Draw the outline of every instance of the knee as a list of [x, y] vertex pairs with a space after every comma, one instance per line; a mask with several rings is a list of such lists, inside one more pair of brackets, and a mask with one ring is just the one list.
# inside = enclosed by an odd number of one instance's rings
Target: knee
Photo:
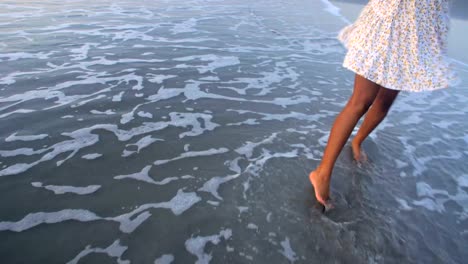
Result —
[[358, 98], [352, 97], [348, 103], [347, 106], [350, 110], [361, 116], [365, 114], [371, 106], [372, 104], [372, 100], [363, 98]]
[[392, 105], [392, 101], [388, 101], [379, 99], [376, 99], [374, 103], [372, 104], [372, 108], [376, 111], [383, 115], [386, 115], [389, 111]]

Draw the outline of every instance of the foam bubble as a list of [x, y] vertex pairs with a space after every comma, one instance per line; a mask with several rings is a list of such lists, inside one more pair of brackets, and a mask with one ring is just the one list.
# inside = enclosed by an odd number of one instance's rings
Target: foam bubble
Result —
[[115, 112], [109, 109], [110, 110], [103, 111], [93, 110], [89, 111], [93, 114], [104, 115], [111, 115], [116, 114]]
[[124, 179], [132, 179], [158, 185], [164, 185], [168, 183], [180, 179], [177, 177], [170, 177], [166, 178], [161, 181], [156, 181], [152, 179], [149, 175], [149, 170], [151, 169], [152, 165], [148, 165], [142, 169], [142, 171], [135, 173], [132, 174], [115, 176], [114, 179], [119, 179], [117, 180]]
[[295, 262], [298, 258], [295, 252], [292, 250], [288, 236], [287, 238], [286, 236], [285, 240], [281, 241], [280, 243], [282, 247], [282, 249], [278, 251], [290, 261], [293, 262]]
[[168, 75], [156, 74], [148, 73], [147, 76], [148, 81], [154, 83], [162, 84], [165, 81], [163, 80], [170, 79], [178, 76], [176, 75]]
[[5, 139], [6, 142], [19, 141], [31, 141], [43, 139], [49, 136], [47, 135], [49, 134], [31, 135], [17, 135], [17, 132], [16, 132], [12, 134]]
[[253, 154], [254, 149], [260, 145], [269, 144], [273, 143], [273, 140], [277, 137], [277, 133], [272, 133], [272, 134], [263, 140], [262, 140], [258, 142], [252, 142], [248, 141], [242, 146], [234, 150], [239, 154], [244, 155], [248, 158], [250, 158]]
[[413, 209], [412, 208], [412, 207], [407, 204], [409, 203], [405, 200], [399, 198], [395, 198], [398, 203], [399, 203], [400, 207], [400, 209], [408, 211]]
[[21, 155], [30, 156], [43, 153], [43, 152], [47, 151], [47, 149], [43, 149], [35, 150], [31, 148], [17, 148], [19, 149], [11, 150], [0, 150], [0, 156], [3, 157], [13, 157]]
[[153, 118], [153, 115], [151, 113], [142, 111], [139, 111], [137, 114], [138, 116], [148, 118]]
[[136, 146], [137, 148], [138, 149], [134, 151], [124, 150], [122, 156], [125, 157], [129, 156], [135, 153], [138, 153], [143, 149], [149, 146], [155, 142], [160, 141], [164, 141], [163, 139], [155, 138], [149, 135], [142, 138], [135, 143], [133, 144], [127, 144], [126, 147], [131, 146]]
[[93, 248], [89, 245], [70, 261], [66, 263], [69, 264], [75, 264], [79, 262], [82, 258], [90, 254], [95, 253], [103, 253], [109, 256], [114, 258], [117, 257], [117, 263], [122, 264], [130, 264], [130, 260], [122, 260], [121, 258], [124, 253], [128, 248], [127, 246], [124, 246], [120, 244], [120, 240], [116, 240], [110, 245], [106, 248], [98, 248], [100, 247]]
[[197, 190], [211, 193], [213, 196], [220, 200], [224, 200], [223, 199], [218, 193], [218, 189], [221, 184], [225, 183], [234, 179], [235, 179], [240, 176], [240, 174], [236, 174], [234, 175], [229, 175], [225, 177], [214, 177], [204, 183], [204, 185], [200, 188]]
[[54, 212], [45, 212], [31, 213], [27, 215], [22, 219], [16, 222], [4, 221], [0, 222], [0, 231], [9, 230], [11, 231], [20, 232], [31, 228], [44, 223], [51, 224], [65, 221], [69, 220], [73, 220], [83, 222], [93, 221], [101, 219], [101, 218], [92, 212], [87, 210], [77, 209], [65, 209], [60, 211]]
[[154, 264], [169, 264], [173, 262], [175, 258], [174, 257], [173, 255], [169, 254], [165, 254], [163, 255], [154, 261]]
[[445, 209], [443, 205], [444, 204], [438, 201], [440, 200], [434, 200], [430, 198], [424, 198], [422, 199], [413, 201], [413, 204], [419, 206], [423, 207], [431, 211], [435, 211], [441, 213], [445, 211]]
[[212, 260], [212, 255], [204, 252], [204, 249], [207, 243], [209, 242], [215, 245], [220, 244], [222, 237], [225, 240], [229, 239], [232, 235], [232, 229], [225, 229], [221, 230], [219, 234], [204, 237], [202, 236], [193, 237], [189, 239], [185, 242], [185, 246], [187, 250], [192, 254], [196, 256], [197, 258], [196, 264], [207, 264]]
[[40, 182], [32, 182], [31, 185], [38, 188], [43, 188], [47, 190], [53, 191], [55, 194], [59, 194], [72, 193], [80, 195], [85, 195], [93, 193], [102, 187], [99, 185], [91, 185], [84, 187], [69, 186], [49, 185], [45, 185], [45, 186]]
[[91, 153], [89, 154], [83, 155], [82, 157], [83, 159], [92, 160], [96, 159], [104, 155], [100, 154], [101, 153]]
[[174, 25], [174, 27], [169, 30], [174, 34], [187, 33], [193, 32], [196, 32], [196, 30], [194, 27], [196, 26], [197, 22], [198, 21], [194, 18], [190, 18], [190, 19], [184, 21], [180, 23]]
[[160, 208], [170, 209], [175, 215], [180, 215], [202, 199], [193, 192], [189, 192], [187, 193], [180, 190], [170, 201], [158, 203], [153, 203], [141, 205], [139, 207], [128, 213], [113, 217], [101, 217], [90, 211], [82, 209], [66, 209], [55, 212], [43, 212], [31, 213], [27, 215], [22, 219], [16, 222], [6, 221], [0, 222], [0, 231], [8, 230], [17, 232], [21, 232], [41, 224], [51, 224], [71, 220], [86, 222], [100, 220], [105, 220], [119, 222], [120, 224], [120, 230], [125, 233], [131, 233], [147, 219], [152, 215], [146, 210]]
[[[17, 114], [17, 113], [24, 114], [34, 112], [37, 110], [27, 109], [19, 109], [0, 115], [0, 118], [2, 118], [6, 117], [10, 115]], [[0, 83], [1, 85], [1, 80]]]
[[158, 160], [153, 163], [155, 165], [160, 165], [168, 163], [173, 161], [180, 160], [186, 158], [204, 156], [208, 156], [220, 154], [225, 153], [229, 151], [227, 148], [221, 148], [215, 149], [217, 148], [211, 148], [211, 149], [200, 151], [191, 151], [185, 152], [181, 154], [177, 157], [170, 159], [162, 160]]

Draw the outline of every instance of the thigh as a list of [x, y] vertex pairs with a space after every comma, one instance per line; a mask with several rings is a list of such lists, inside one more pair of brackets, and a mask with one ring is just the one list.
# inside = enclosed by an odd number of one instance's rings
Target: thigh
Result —
[[375, 106], [380, 108], [385, 111], [388, 111], [394, 102], [398, 95], [400, 91], [396, 90], [389, 89], [382, 86], [381, 85], [378, 93], [372, 105], [373, 107]]
[[354, 87], [352, 95], [349, 102], [354, 105], [362, 105], [368, 108], [372, 104], [376, 97], [381, 87], [377, 84], [357, 74], [356, 73], [355, 78]]

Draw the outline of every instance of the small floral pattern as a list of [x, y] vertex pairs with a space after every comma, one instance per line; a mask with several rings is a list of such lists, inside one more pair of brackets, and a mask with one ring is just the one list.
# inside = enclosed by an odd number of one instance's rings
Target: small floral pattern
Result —
[[449, 27], [449, 0], [371, 0], [364, 8], [355, 23], [346, 27], [339, 33], [338, 38], [348, 50], [342, 66], [384, 87], [391, 89], [417, 92], [446, 88], [456, 79], [445, 57], [447, 46], [447, 38]]

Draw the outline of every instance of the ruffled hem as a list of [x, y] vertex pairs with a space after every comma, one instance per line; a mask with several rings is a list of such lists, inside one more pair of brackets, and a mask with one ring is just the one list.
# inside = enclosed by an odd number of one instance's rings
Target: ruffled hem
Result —
[[353, 72], [358, 75], [363, 77], [370, 81], [371, 81], [383, 87], [388, 89], [401, 91], [416, 92], [432, 91], [444, 89], [448, 88], [452, 85], [449, 84], [440, 86], [433, 86], [429, 88], [425, 87], [425, 89], [419, 88], [421, 89], [408, 89], [407, 86], [402, 87], [396, 86], [393, 84], [385, 82], [385, 80], [382, 80], [366, 72], [361, 69], [355, 68], [350, 65], [343, 63], [343, 67]]

